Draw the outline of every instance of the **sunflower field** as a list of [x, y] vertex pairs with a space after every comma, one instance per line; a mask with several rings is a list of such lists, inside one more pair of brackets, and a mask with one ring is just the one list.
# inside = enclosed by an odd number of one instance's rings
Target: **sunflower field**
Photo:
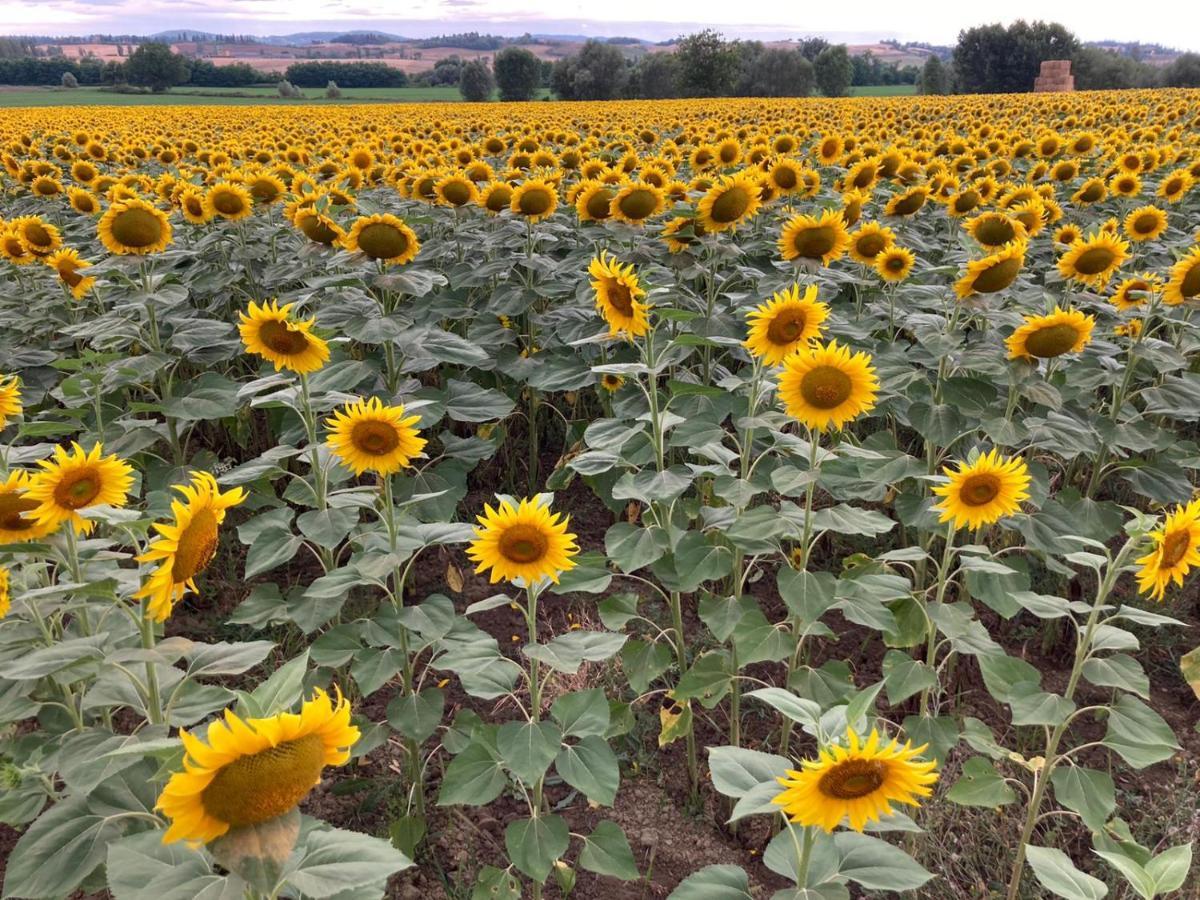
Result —
[[1199, 897], [1200, 649], [1200, 495], [1200, 91], [1165, 90], [1018, 96], [389, 106], [11, 109], [0, 111], [0, 851], [4, 898], [368, 898], [778, 900]]

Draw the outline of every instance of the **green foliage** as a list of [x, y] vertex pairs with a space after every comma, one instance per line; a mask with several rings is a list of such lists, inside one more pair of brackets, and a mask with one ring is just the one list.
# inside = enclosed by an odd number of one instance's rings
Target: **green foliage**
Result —
[[140, 44], [124, 64], [125, 77], [131, 85], [148, 87], [155, 92], [161, 92], [186, 81], [189, 75], [188, 65], [184, 57], [173, 52], [168, 44], [151, 41]]
[[822, 93], [827, 97], [842, 97], [847, 95], [853, 76], [853, 66], [844, 44], [826, 48], [818, 55], [813, 64], [816, 83]]
[[954, 65], [960, 91], [971, 93], [1023, 92], [1031, 91], [1042, 61], [1053, 59], [1072, 59], [1079, 48], [1078, 40], [1060, 24], [1036, 21], [1031, 24], [1019, 19], [1007, 28], [998, 24], [978, 26], [961, 32], [954, 53]]
[[495, 81], [499, 91], [499, 98], [503, 101], [526, 101], [533, 98], [537, 89], [543, 82], [541, 65], [537, 57], [527, 49], [516, 47], [506, 47], [498, 52], [493, 59], [493, 70]]
[[463, 65], [459, 81], [459, 89], [463, 99], [472, 102], [480, 102], [489, 100], [495, 88], [495, 81], [490, 67], [484, 62], [480, 60], [473, 60]]

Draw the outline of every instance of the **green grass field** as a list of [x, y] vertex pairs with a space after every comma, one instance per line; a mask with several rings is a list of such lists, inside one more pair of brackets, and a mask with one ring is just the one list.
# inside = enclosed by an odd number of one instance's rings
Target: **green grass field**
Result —
[[[86, 87], [70, 90], [46, 87], [0, 87], [0, 107], [29, 107], [87, 105], [214, 105], [293, 104], [303, 102], [317, 102], [327, 104], [363, 102], [455, 102], [461, 100], [457, 87], [344, 88], [342, 100], [325, 100], [323, 89], [304, 89], [305, 100], [287, 100], [280, 98], [274, 87], [250, 87], [237, 89], [180, 87], [161, 94], [129, 94], [104, 91], [94, 87]], [[549, 93], [543, 90], [538, 99], [544, 98]]]
[[875, 97], [916, 95], [916, 85], [867, 85], [865, 86], [851, 86], [850, 91], [850, 96], [864, 96]]

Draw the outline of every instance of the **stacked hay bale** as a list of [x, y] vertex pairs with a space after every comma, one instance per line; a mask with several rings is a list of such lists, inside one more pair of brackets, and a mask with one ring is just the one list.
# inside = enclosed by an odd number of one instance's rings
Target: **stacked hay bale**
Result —
[[1035, 79], [1034, 92], [1051, 92], [1074, 91], [1074, 77], [1071, 73], [1071, 60], [1046, 60], [1041, 63], [1040, 75]]

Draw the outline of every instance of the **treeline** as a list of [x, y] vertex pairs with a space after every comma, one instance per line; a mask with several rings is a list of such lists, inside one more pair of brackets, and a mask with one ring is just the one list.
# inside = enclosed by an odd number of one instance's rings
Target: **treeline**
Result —
[[1007, 93], [1031, 91], [1043, 60], [1071, 59], [1076, 90], [1105, 90], [1156, 87], [1200, 87], [1200, 54], [1184, 53], [1166, 67], [1155, 67], [1133, 56], [1096, 46], [1085, 46], [1062, 24], [1018, 20], [1008, 27], [998, 24], [982, 25], [960, 32], [949, 66], [933, 56], [928, 60], [917, 83], [923, 93]]
[[295, 86], [309, 88], [324, 87], [332, 81], [342, 88], [387, 87], [405, 87], [409, 80], [403, 71], [381, 62], [324, 62], [314, 61], [294, 63], [287, 68], [284, 78]]
[[413, 46], [424, 49], [436, 47], [452, 47], [480, 51], [489, 51], [498, 49], [513, 41], [508, 38], [475, 32], [451, 34], [421, 39], [412, 42]]

